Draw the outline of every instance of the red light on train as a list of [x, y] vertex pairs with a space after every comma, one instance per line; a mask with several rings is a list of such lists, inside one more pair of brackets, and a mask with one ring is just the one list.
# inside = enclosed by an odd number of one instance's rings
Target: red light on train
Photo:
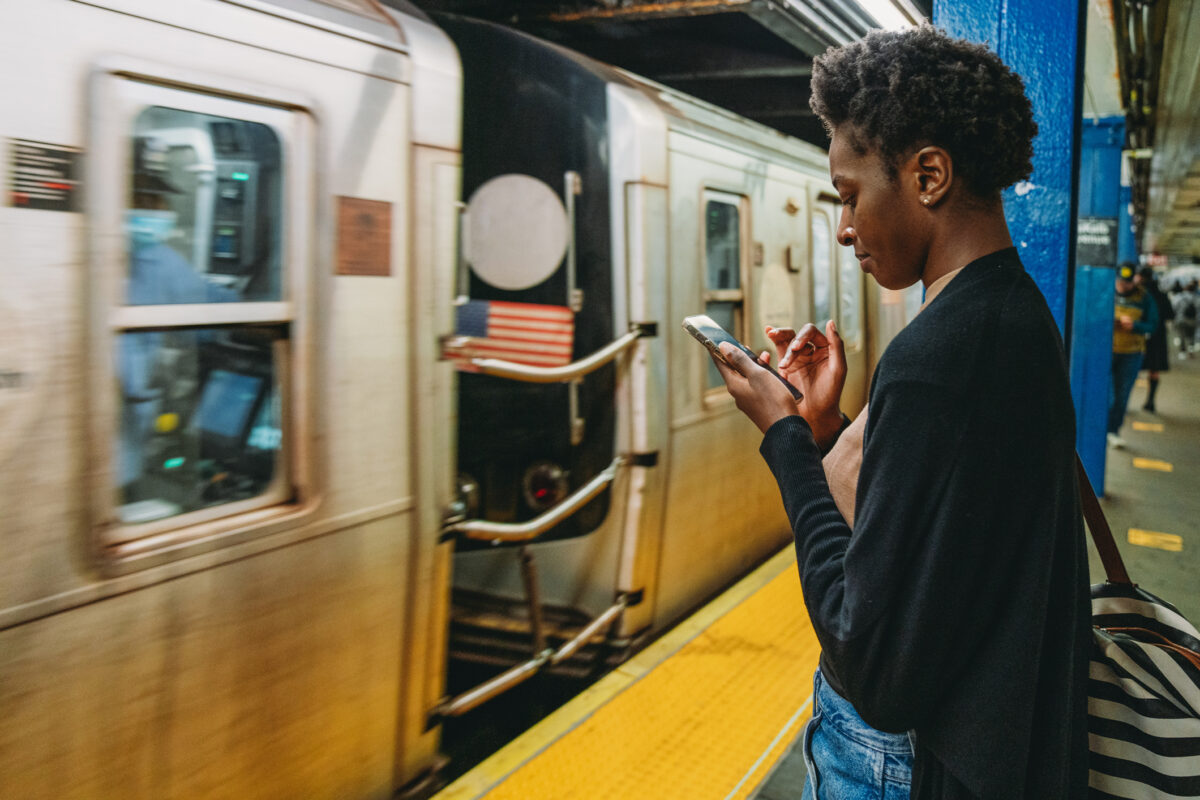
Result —
[[523, 479], [524, 498], [528, 506], [537, 511], [544, 511], [556, 505], [566, 497], [568, 485], [566, 472], [558, 465], [551, 462], [539, 462], [530, 466], [525, 472]]

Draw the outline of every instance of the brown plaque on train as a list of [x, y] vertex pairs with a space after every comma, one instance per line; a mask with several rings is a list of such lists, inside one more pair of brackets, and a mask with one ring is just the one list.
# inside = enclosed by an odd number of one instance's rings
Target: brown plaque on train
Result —
[[336, 261], [336, 273], [340, 275], [381, 276], [391, 276], [390, 252], [391, 248], [391, 225], [392, 203], [349, 197], [337, 196], [337, 217], [338, 223]]

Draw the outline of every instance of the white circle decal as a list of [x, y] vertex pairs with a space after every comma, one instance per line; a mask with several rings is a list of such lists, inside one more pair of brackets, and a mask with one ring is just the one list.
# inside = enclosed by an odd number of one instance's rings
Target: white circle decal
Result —
[[463, 244], [464, 256], [478, 276], [494, 287], [507, 290], [519, 290], [537, 285], [552, 275], [562, 261], [566, 251], [568, 231], [566, 212], [557, 193], [540, 180], [524, 174], [506, 174], [487, 181], [472, 194], [467, 206]]

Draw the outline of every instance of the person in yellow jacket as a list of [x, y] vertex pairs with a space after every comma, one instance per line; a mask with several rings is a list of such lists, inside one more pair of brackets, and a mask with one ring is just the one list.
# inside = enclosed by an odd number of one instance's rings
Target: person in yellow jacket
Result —
[[1141, 287], [1134, 283], [1135, 269], [1133, 264], [1125, 262], [1118, 267], [1115, 284], [1116, 292], [1114, 309], [1112, 366], [1107, 440], [1112, 447], [1123, 448], [1126, 442], [1119, 436], [1130, 395], [1144, 357], [1147, 337], [1154, 331], [1158, 321], [1158, 311], [1153, 297]]

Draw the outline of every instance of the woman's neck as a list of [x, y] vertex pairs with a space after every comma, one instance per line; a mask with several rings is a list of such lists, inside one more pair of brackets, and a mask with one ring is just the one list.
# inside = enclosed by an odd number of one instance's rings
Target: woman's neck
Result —
[[922, 279], [926, 288], [941, 277], [985, 255], [1013, 246], [1000, 200], [998, 196], [994, 203], [959, 203], [953, 208], [945, 208], [937, 217]]

